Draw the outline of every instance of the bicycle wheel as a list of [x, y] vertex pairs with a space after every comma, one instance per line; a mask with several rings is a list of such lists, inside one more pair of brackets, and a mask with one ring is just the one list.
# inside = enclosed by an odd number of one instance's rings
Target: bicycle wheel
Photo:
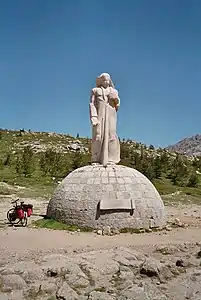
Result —
[[19, 220], [16, 216], [15, 218], [16, 213], [15, 212], [15, 208], [11, 208], [7, 213], [7, 218], [10, 224], [14, 225], [19, 224], [20, 220], [20, 218]]
[[24, 227], [28, 226], [27, 225], [27, 221], [28, 221], [27, 217], [27, 213], [25, 211], [24, 213], [24, 218], [21, 219], [20, 222], [21, 220], [21, 225]]
[[12, 216], [14, 212], [14, 208], [12, 208], [8, 210], [7, 214], [7, 218], [10, 223], [11, 223], [11, 216]]

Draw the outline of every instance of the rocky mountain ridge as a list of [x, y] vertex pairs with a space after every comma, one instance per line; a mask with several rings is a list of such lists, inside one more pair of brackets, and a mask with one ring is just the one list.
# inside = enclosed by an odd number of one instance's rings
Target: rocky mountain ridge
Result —
[[165, 148], [169, 151], [183, 154], [187, 156], [201, 156], [201, 134], [196, 134], [196, 135], [189, 137], [185, 138], [181, 140], [177, 143], [173, 145], [171, 145]]

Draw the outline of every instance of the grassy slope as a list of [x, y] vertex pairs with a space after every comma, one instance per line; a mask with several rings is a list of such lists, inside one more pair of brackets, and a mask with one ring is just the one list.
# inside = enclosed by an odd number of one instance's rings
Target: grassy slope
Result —
[[[14, 187], [10, 188], [5, 185], [0, 185], [0, 194], [12, 194], [14, 193], [19, 196], [30, 196], [35, 197], [40, 196], [49, 197], [57, 184], [52, 178], [42, 178], [37, 174], [37, 170], [31, 178], [19, 177], [16, 173], [14, 169], [4, 167], [0, 172], [0, 182], [4, 181]], [[42, 144], [51, 146], [66, 145], [69, 141], [73, 142], [77, 139], [68, 135], [52, 135], [48, 133], [39, 133], [23, 134], [20, 136], [19, 132], [9, 132], [4, 134], [0, 140], [0, 158], [6, 158], [7, 154], [13, 150], [16, 150], [16, 144], [18, 145], [23, 142], [39, 142]], [[194, 199], [193, 201], [199, 202], [201, 198], [201, 188], [193, 188], [179, 187], [172, 185], [170, 181], [166, 179], [161, 179], [159, 180], [155, 180], [154, 184], [161, 195], [171, 194], [179, 191], [180, 192], [176, 197], [174, 194], [174, 198], [181, 198], [186, 195], [192, 199]], [[79, 138], [79, 139], [85, 147], [89, 147], [89, 140], [85, 138]], [[16, 189], [15, 185], [23, 186], [27, 189]], [[164, 200], [167, 197], [163, 196]]]
[[[24, 176], [19, 176], [16, 172], [14, 168], [10, 167], [5, 167], [2, 169], [0, 169], [0, 182], [5, 182], [14, 187], [12, 188], [4, 185], [0, 185], [0, 194], [15, 194], [20, 197], [38, 197], [36, 196], [48, 197], [51, 195], [53, 190], [58, 183], [49, 178], [38, 176], [39, 171], [37, 169], [34, 173], [33, 176], [29, 178], [25, 178]], [[7, 134], [3, 134], [3, 136], [0, 141], [0, 159], [5, 159], [8, 153], [11, 153], [12, 151], [16, 151], [16, 144], [19, 145], [20, 143], [27, 142], [33, 143], [34, 142], [39, 142], [43, 145], [44, 144], [50, 146], [56, 146], [60, 144], [65, 144], [68, 140], [72, 141], [76, 139], [67, 135], [61, 135], [51, 136], [47, 133], [36, 133], [19, 135], [19, 132], [8, 132]], [[21, 190], [15, 189], [15, 185], [23, 186], [27, 189]]]

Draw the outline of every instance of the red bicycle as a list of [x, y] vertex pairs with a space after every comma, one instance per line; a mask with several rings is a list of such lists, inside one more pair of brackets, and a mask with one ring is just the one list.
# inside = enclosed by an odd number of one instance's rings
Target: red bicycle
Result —
[[18, 199], [10, 203], [15, 204], [13, 208], [9, 209], [7, 213], [7, 218], [10, 224], [15, 225], [21, 223], [22, 226], [25, 227], [27, 226], [28, 217], [30, 217], [33, 212], [33, 205], [29, 204], [23, 204], [25, 203], [23, 201], [21, 201], [19, 206], [18, 203], [19, 199]]

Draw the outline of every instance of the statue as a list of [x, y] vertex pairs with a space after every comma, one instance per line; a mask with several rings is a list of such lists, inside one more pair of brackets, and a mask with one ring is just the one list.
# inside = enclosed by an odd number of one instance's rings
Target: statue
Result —
[[117, 164], [120, 160], [120, 145], [118, 137], [116, 133], [117, 115], [117, 111], [120, 105], [120, 99], [109, 74], [107, 73], [103, 73], [98, 77], [96, 79], [96, 87], [92, 89], [90, 103], [90, 116], [92, 127], [92, 147], [91, 145], [92, 158], [91, 160], [92, 164], [100, 164], [106, 166], [109, 164]]

